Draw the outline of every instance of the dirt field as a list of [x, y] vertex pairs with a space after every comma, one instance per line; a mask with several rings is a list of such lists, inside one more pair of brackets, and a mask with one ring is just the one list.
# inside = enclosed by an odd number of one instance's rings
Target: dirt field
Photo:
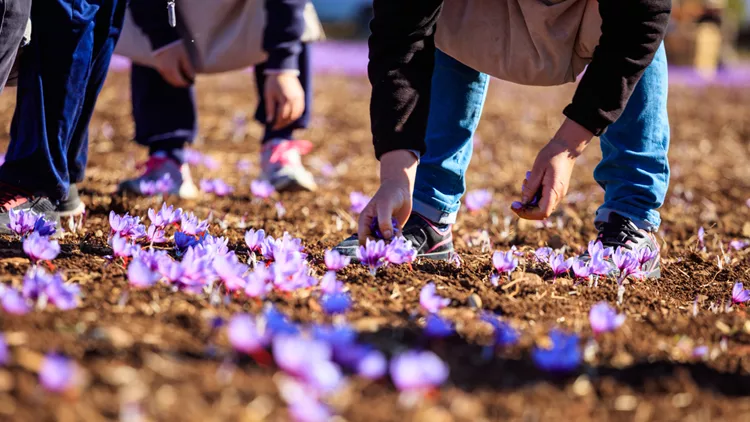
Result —
[[[345, 421], [479, 421], [483, 420], [574, 421], [750, 421], [750, 322], [744, 307], [723, 311], [735, 280], [750, 283], [750, 249], [730, 250], [728, 242], [750, 236], [750, 88], [671, 87], [670, 98], [672, 179], [661, 230], [663, 278], [627, 285], [621, 310], [628, 316], [624, 326], [593, 341], [587, 315], [592, 304], [604, 300], [616, 302], [617, 286], [612, 282], [575, 286], [534, 266], [514, 273], [514, 282], [495, 289], [489, 282], [491, 250], [507, 250], [512, 244], [526, 251], [546, 244], [578, 254], [595, 235], [592, 216], [604, 196], [591, 177], [599, 156], [597, 141], [591, 144], [576, 169], [567, 202], [546, 228], [510, 217], [509, 204], [519, 196], [521, 180], [538, 150], [552, 135], [573, 88], [531, 89], [493, 81], [468, 178], [470, 189], [486, 188], [494, 191], [491, 208], [474, 214], [462, 213], [454, 232], [463, 267], [421, 261], [409, 268], [386, 268], [374, 279], [364, 267], [353, 264], [342, 273], [356, 303], [346, 316], [365, 340], [391, 355], [407, 347], [425, 346], [450, 363], [450, 379], [439, 392], [417, 403], [401, 398], [390, 381], [370, 382], [354, 377], [331, 404]], [[288, 415], [277, 391], [275, 369], [258, 365], [248, 358], [236, 359], [223, 332], [210, 329], [215, 316], [226, 318], [241, 310], [257, 314], [263, 305], [240, 298], [214, 307], [207, 297], [175, 293], [165, 286], [131, 292], [125, 304], [120, 303], [128, 282], [123, 268], [104, 259], [111, 251], [107, 244], [109, 210], [145, 216], [148, 208], [160, 205], [160, 200], [125, 198], [113, 194], [117, 181], [137, 173], [136, 164], [146, 158], [145, 150], [132, 143], [128, 75], [112, 74], [101, 95], [91, 127], [90, 165], [82, 196], [90, 212], [82, 232], [62, 238], [63, 252], [53, 263], [81, 287], [84, 297], [79, 309], [63, 312], [49, 308], [22, 316], [0, 315], [0, 332], [5, 333], [13, 355], [10, 364], [0, 368], [0, 420], [25, 421], [121, 420], [198, 421], [231, 420], [287, 420]], [[252, 121], [256, 98], [249, 73], [199, 80], [201, 138], [195, 148], [219, 160], [218, 170], [196, 169], [197, 177], [222, 177], [237, 189], [233, 197], [185, 202], [170, 197], [168, 202], [230, 223], [225, 232], [214, 222], [211, 233], [229, 237], [231, 247], [246, 251], [238, 221], [278, 236], [286, 231], [303, 239], [317, 273], [323, 274], [322, 254], [355, 229], [347, 197], [352, 190], [375, 193], [377, 170], [370, 143], [368, 110], [369, 84], [362, 77], [317, 76], [313, 125], [304, 135], [317, 146], [308, 159], [323, 188], [317, 193], [285, 194], [279, 198], [288, 212], [280, 219], [273, 204], [251, 199], [248, 179], [234, 168], [238, 159], [251, 159], [257, 176], [260, 127]], [[555, 327], [581, 334], [586, 362], [571, 376], [552, 377], [536, 369], [529, 357], [531, 347]], [[61, 397], [43, 391], [36, 380], [40, 357], [53, 350], [74, 358], [85, 371], [87, 381], [79, 393]], [[420, 332], [423, 321], [417, 297], [422, 286], [431, 280], [452, 303], [442, 314], [456, 322], [460, 335], [427, 344]], [[488, 355], [489, 328], [477, 316], [477, 306], [499, 313], [522, 333], [520, 344]], [[304, 322], [329, 321], [307, 292], [288, 296], [272, 293], [269, 299], [294, 320]], [[0, 240], [0, 281], [18, 285], [29, 264], [16, 240]], [[6, 145], [14, 98], [7, 94], [0, 97], [0, 137]], [[699, 251], [696, 232], [705, 227], [706, 251]], [[480, 230], [487, 230], [493, 249], [483, 251]], [[706, 345], [710, 350], [703, 359], [693, 356], [694, 347]], [[239, 115], [248, 121], [246, 135], [237, 123]], [[332, 174], [322, 171], [329, 163], [336, 167]]]

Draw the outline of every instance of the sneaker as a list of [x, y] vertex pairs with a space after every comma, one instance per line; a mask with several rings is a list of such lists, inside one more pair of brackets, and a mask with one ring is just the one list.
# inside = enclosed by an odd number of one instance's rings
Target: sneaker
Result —
[[269, 182], [278, 191], [298, 191], [302, 190], [313, 191], [317, 190], [317, 185], [311, 173], [302, 164], [301, 157], [311, 151], [313, 145], [308, 141], [275, 139], [264, 144], [261, 153], [261, 163], [262, 173], [261, 178]]
[[71, 184], [69, 190], [69, 194], [67, 199], [59, 202], [56, 207], [56, 211], [60, 217], [76, 217], [82, 215], [85, 211], [85, 204], [81, 201], [77, 187], [75, 184]]
[[161, 179], [168, 174], [172, 181], [172, 188], [165, 193], [171, 195], [177, 195], [181, 198], [186, 199], [196, 199], [199, 195], [199, 191], [192, 178], [188, 164], [180, 164], [175, 160], [162, 153], [158, 152], [151, 155], [145, 165], [145, 171], [141, 176], [121, 182], [118, 187], [118, 192], [125, 193], [131, 193], [144, 196], [150, 196], [142, 190], [142, 182], [155, 182]]
[[31, 210], [38, 214], [42, 215], [49, 221], [54, 221], [60, 228], [60, 220], [59, 215], [56, 211], [55, 206], [50, 200], [44, 197], [35, 197], [27, 192], [13, 186], [5, 184], [0, 184], [0, 234], [14, 234], [9, 228], [10, 218], [9, 212], [12, 210]]
[[[454, 251], [453, 246], [451, 225], [437, 225], [419, 214], [412, 213], [405, 225], [402, 232], [403, 237], [407, 240], [411, 241], [412, 245], [417, 251], [417, 258], [423, 258], [435, 260], [446, 261], [450, 260]], [[343, 255], [351, 257], [356, 259], [356, 254], [359, 247], [359, 240], [356, 233], [337, 245], [334, 249]]]
[[[596, 222], [598, 233], [597, 240], [602, 242], [602, 244], [605, 248], [610, 247], [615, 251], [618, 247], [627, 248], [638, 255], [642, 249], [647, 248], [651, 251], [656, 251], [655, 257], [642, 264], [641, 268], [645, 277], [653, 279], [660, 278], [661, 273], [660, 268], [660, 249], [653, 233], [649, 231], [638, 228], [631, 220], [616, 213], [611, 213], [607, 222]], [[609, 256], [605, 261], [611, 268], [610, 275], [616, 276], [619, 275], [619, 270]], [[588, 252], [582, 258], [583, 259], [588, 259]]]

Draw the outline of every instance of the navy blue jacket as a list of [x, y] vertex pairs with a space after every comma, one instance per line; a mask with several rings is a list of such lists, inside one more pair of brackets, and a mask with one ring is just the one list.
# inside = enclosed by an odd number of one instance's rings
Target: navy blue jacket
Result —
[[[304, 11], [307, 0], [265, 0], [267, 19], [263, 39], [263, 47], [268, 54], [266, 68], [272, 70], [293, 69], [298, 71], [298, 57], [302, 49], [301, 38], [305, 30]], [[130, 10], [135, 22], [149, 38], [152, 49], [156, 50], [180, 39], [179, 33], [168, 24], [167, 5], [166, 0], [130, 0]], [[177, 1], [177, 8], [181, 7]]]

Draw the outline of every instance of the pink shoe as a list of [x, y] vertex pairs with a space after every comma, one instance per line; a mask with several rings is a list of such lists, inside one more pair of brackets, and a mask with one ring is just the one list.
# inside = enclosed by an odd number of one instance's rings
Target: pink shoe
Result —
[[312, 145], [309, 141], [276, 139], [268, 142], [263, 146], [261, 154], [261, 165], [262, 171], [261, 178], [272, 184], [277, 191], [297, 191], [302, 190], [313, 191], [317, 190], [317, 185], [311, 173], [302, 164], [301, 157], [311, 151]]
[[181, 165], [173, 159], [166, 156], [166, 154], [158, 152], [149, 157], [148, 161], [144, 164], [145, 170], [141, 176], [121, 182], [118, 187], [118, 192], [132, 193], [143, 196], [150, 196], [163, 193], [177, 195], [181, 198], [186, 199], [196, 199], [199, 195], [199, 191], [192, 178], [188, 165], [184, 164]]

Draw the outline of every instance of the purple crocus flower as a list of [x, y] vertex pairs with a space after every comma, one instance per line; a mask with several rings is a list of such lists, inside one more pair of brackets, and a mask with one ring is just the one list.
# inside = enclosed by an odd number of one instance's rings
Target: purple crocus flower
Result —
[[191, 165], [196, 166], [201, 165], [203, 161], [203, 154], [199, 151], [192, 149], [188, 148], [184, 150], [184, 154], [185, 162]]
[[589, 315], [589, 320], [593, 331], [595, 335], [612, 331], [620, 327], [625, 321], [625, 314], [619, 314], [606, 302], [600, 302], [592, 306]]
[[336, 293], [323, 295], [321, 302], [321, 305], [325, 313], [330, 314], [339, 314], [344, 313], [351, 307], [352, 303], [351, 298], [348, 293], [344, 292], [340, 292]]
[[113, 251], [114, 256], [117, 257], [126, 258], [132, 256], [135, 246], [129, 242], [127, 237], [122, 237], [118, 234], [115, 234], [111, 240], [111, 244]]
[[60, 246], [58, 242], [42, 236], [38, 233], [34, 232], [25, 239], [23, 243], [23, 250], [32, 262], [35, 264], [41, 261], [50, 261], [57, 257], [60, 252]]
[[573, 263], [573, 258], [568, 259], [566, 260], [563, 254], [558, 254], [550, 259], [549, 263], [555, 277], [557, 277], [566, 273], [569, 271]]
[[600, 252], [602, 253], [602, 258], [606, 258], [612, 255], [614, 251], [611, 247], [605, 248], [600, 240], [593, 240], [588, 243], [587, 251], [592, 257]]
[[169, 173], [165, 173], [158, 179], [154, 182], [155, 192], [158, 194], [164, 194], [168, 193], [173, 189], [175, 185], [174, 181]]
[[3, 310], [8, 313], [14, 315], [23, 315], [29, 312], [31, 308], [25, 298], [16, 290], [12, 288], [7, 287], [0, 291], [0, 300]]
[[128, 238], [132, 240], [136, 240], [144, 236], [145, 236], [145, 227], [140, 222], [140, 218], [131, 216], [126, 213], [124, 216], [120, 216], [111, 211], [109, 215], [109, 220], [111, 228], [111, 235], [119, 234], [122, 237]]
[[433, 338], [443, 338], [451, 336], [455, 333], [455, 329], [452, 323], [448, 320], [442, 318], [436, 314], [429, 314], [426, 318], [424, 331], [427, 336]]
[[430, 282], [423, 287], [420, 293], [420, 304], [428, 313], [434, 313], [447, 306], [450, 304], [450, 299], [439, 296], [436, 292], [436, 287], [434, 283]]
[[357, 257], [359, 261], [370, 269], [370, 273], [374, 275], [378, 268], [383, 265], [385, 256], [386, 246], [384, 241], [382, 240], [375, 241], [367, 238], [365, 246], [360, 246], [357, 251]]
[[329, 408], [324, 404], [312, 397], [304, 395], [300, 395], [299, 399], [289, 403], [288, 410], [289, 414], [294, 422], [326, 422], [331, 420], [332, 414]]
[[612, 257], [614, 263], [620, 271], [622, 277], [627, 275], [635, 273], [639, 268], [639, 264], [638, 259], [632, 251], [622, 247], [618, 247]]
[[532, 351], [532, 358], [537, 367], [545, 371], [563, 373], [575, 370], [580, 364], [582, 358], [578, 337], [574, 334], [567, 334], [557, 330], [552, 330], [549, 335], [553, 346], [549, 349], [535, 347]]
[[732, 292], [732, 302], [735, 304], [743, 303], [750, 300], [750, 290], [745, 290], [742, 282], [736, 282], [733, 287]]
[[248, 314], [240, 313], [233, 316], [230, 320], [227, 326], [227, 330], [229, 341], [235, 351], [248, 354], [253, 354], [259, 351], [268, 345], [270, 341], [269, 333], [259, 327], [254, 317]]
[[492, 199], [492, 195], [488, 190], [484, 189], [480, 189], [478, 190], [474, 190], [467, 193], [465, 199], [465, 206], [470, 212], [474, 212], [478, 211], [486, 206], [490, 203]]
[[52, 221], [48, 221], [42, 216], [35, 222], [34, 226], [33, 231], [37, 233], [41, 236], [46, 237], [52, 236], [56, 231], [56, 222]]
[[244, 289], [246, 286], [246, 281], [243, 277], [243, 274], [248, 270], [248, 266], [239, 262], [235, 254], [233, 253], [229, 254], [218, 256], [213, 260], [213, 269], [224, 284], [227, 290], [231, 292]]
[[518, 264], [518, 260], [515, 256], [513, 250], [510, 250], [504, 253], [499, 251], [494, 251], [492, 258], [492, 262], [494, 267], [499, 273], [506, 272], [509, 277], [512, 272], [517, 268]]
[[212, 193], [218, 196], [224, 196], [228, 195], [233, 192], [233, 188], [221, 179], [202, 179], [200, 182], [200, 189], [207, 193]]
[[592, 275], [607, 276], [610, 272], [610, 266], [604, 258], [604, 251], [597, 251], [597, 253], [593, 255], [590, 255], [590, 260], [589, 265]]
[[19, 236], [24, 236], [34, 231], [34, 227], [40, 216], [31, 210], [20, 210], [12, 209], [8, 212], [10, 221], [7, 225], [8, 228]]
[[388, 263], [396, 265], [410, 263], [415, 261], [417, 256], [417, 250], [412, 245], [412, 243], [401, 236], [397, 236], [386, 246], [385, 255], [385, 259]]
[[236, 167], [241, 173], [245, 173], [246, 174], [250, 172], [253, 166], [250, 160], [246, 159], [241, 159], [237, 161]]
[[41, 385], [48, 391], [55, 393], [62, 393], [76, 386], [77, 378], [77, 368], [75, 362], [63, 356], [55, 354], [49, 354], [43, 359], [39, 372], [39, 380]]
[[508, 346], [515, 345], [518, 341], [520, 337], [520, 334], [506, 322], [502, 321], [494, 314], [490, 312], [483, 312], [480, 319], [490, 324], [494, 330], [494, 341], [496, 346]]
[[185, 271], [184, 267], [182, 266], [180, 262], [174, 262], [171, 258], [167, 258], [159, 261], [159, 273], [170, 283], [174, 284], [179, 283], [183, 276]]
[[327, 295], [331, 295], [343, 292], [344, 286], [341, 281], [337, 280], [335, 271], [328, 271], [322, 278], [320, 284], [320, 291]]
[[273, 352], [274, 360], [280, 368], [289, 374], [301, 380], [318, 391], [325, 393], [333, 392], [342, 383], [343, 375], [339, 367], [331, 361], [332, 357], [332, 350], [330, 345], [320, 341], [299, 336], [277, 335], [273, 340]]
[[659, 254], [659, 250], [653, 249], [646, 247], [640, 249], [637, 253], [638, 264], [641, 266], [650, 261], [654, 259]]
[[180, 222], [182, 214], [182, 208], [175, 209], [174, 206], [168, 206], [163, 202], [161, 209], [157, 212], [152, 209], [148, 209], [148, 215], [152, 225], [163, 229], [171, 225], [175, 225]]
[[127, 273], [130, 286], [139, 289], [151, 287], [162, 277], [159, 273], [151, 269], [150, 266], [139, 259], [134, 259], [128, 267]]
[[31, 266], [24, 276], [22, 290], [22, 294], [24, 298], [34, 301], [38, 299], [39, 295], [44, 292], [45, 288], [50, 282], [52, 277], [41, 267], [37, 266]]
[[188, 235], [180, 231], [176, 231], [174, 235], [175, 246], [178, 251], [184, 251], [191, 247], [198, 245], [198, 240], [194, 236]]
[[388, 363], [382, 352], [375, 350], [371, 350], [358, 362], [356, 370], [357, 374], [362, 377], [367, 379], [374, 380], [382, 378], [388, 370]]
[[4, 335], [0, 333], [0, 365], [6, 365], [9, 360], [9, 353], [8, 346], [5, 340], [5, 336]]
[[578, 259], [573, 262], [572, 269], [574, 274], [576, 278], [581, 279], [589, 279], [592, 274], [592, 267], [589, 265], [590, 261], [588, 262]]
[[273, 273], [264, 265], [257, 265], [254, 269], [246, 278], [245, 285], [245, 293], [248, 297], [257, 298], [263, 298], [272, 288], [272, 282], [274, 277]]
[[735, 249], [733, 250], [739, 251], [745, 249], [750, 243], [746, 241], [742, 240], [731, 240], [729, 244], [730, 248]]
[[152, 180], [146, 180], [144, 179], [139, 181], [139, 191], [145, 196], [153, 196], [157, 194], [157, 189], [156, 182]]
[[701, 249], [705, 249], [705, 230], [703, 226], [701, 226], [698, 230], [697, 235], [700, 250]]
[[186, 251], [180, 264], [183, 268], [183, 272], [182, 277], [178, 280], [178, 285], [186, 291], [195, 294], [200, 293], [205, 286], [209, 285], [215, 280], [216, 276], [212, 264], [212, 257], [205, 254], [195, 247], [191, 247]]
[[268, 306], [264, 311], [263, 317], [265, 321], [267, 329], [274, 335], [278, 335], [285, 334], [290, 335], [299, 333], [299, 328], [287, 318], [287, 316], [280, 312], [273, 306]]
[[324, 255], [325, 263], [329, 271], [337, 272], [341, 270], [349, 264], [351, 259], [350, 257], [341, 255], [338, 251], [332, 250], [327, 250]]
[[438, 387], [447, 380], [449, 373], [449, 367], [436, 355], [430, 351], [407, 351], [393, 358], [390, 365], [390, 374], [394, 384], [400, 391], [412, 391], [429, 390]]
[[553, 249], [550, 247], [541, 247], [537, 249], [536, 249], [534, 253], [534, 255], [537, 261], [541, 263], [548, 263], [549, 261], [550, 256], [554, 253]]
[[360, 192], [354, 191], [350, 193], [349, 197], [351, 205], [350, 207], [350, 211], [355, 214], [360, 214], [364, 209], [371, 199], [372, 198]]
[[202, 235], [204, 233], [208, 230], [208, 221], [199, 219], [192, 213], [183, 212], [181, 218], [180, 228], [182, 232], [189, 235], [196, 236]]
[[167, 241], [164, 230], [159, 228], [155, 225], [150, 225], [146, 233], [146, 237], [147, 241], [153, 244], [161, 244]]
[[54, 305], [61, 310], [71, 310], [77, 308], [80, 300], [80, 287], [75, 284], [65, 284], [65, 283], [60, 274], [55, 274], [45, 289], [45, 294], [47, 295], [49, 303]]
[[266, 199], [270, 197], [275, 191], [274, 187], [268, 182], [264, 180], [253, 180], [250, 186], [252, 195], [262, 199]]
[[[385, 239], [381, 231], [380, 232], [380, 227], [379, 222], [376, 216], [371, 222], [369, 228], [371, 232], [375, 239]], [[398, 220], [393, 216], [391, 220], [392, 232], [394, 235], [398, 235], [400, 231], [399, 229]]]
[[249, 229], [245, 234], [245, 240], [246, 244], [251, 252], [257, 253], [261, 251], [262, 246], [266, 238], [265, 231], [261, 229], [259, 230]]

